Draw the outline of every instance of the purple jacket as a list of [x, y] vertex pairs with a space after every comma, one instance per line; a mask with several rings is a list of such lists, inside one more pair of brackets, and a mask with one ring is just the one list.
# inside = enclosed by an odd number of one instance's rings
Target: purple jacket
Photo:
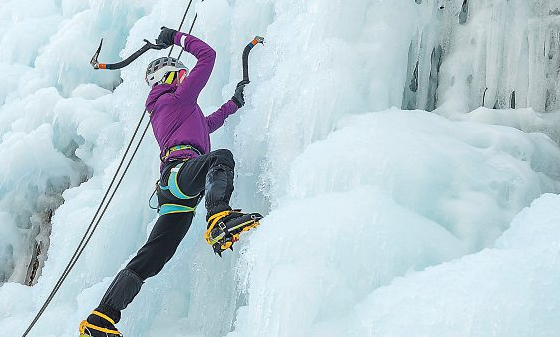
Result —
[[[146, 101], [146, 107], [149, 112], [153, 131], [161, 151], [160, 158], [165, 154], [168, 149], [176, 145], [191, 145], [204, 154], [208, 153], [211, 147], [209, 134], [221, 127], [228, 116], [236, 112], [238, 108], [236, 104], [230, 100], [224, 104], [216, 111], [205, 118], [197, 102], [198, 96], [208, 81], [215, 62], [216, 52], [207, 44], [194, 36], [179, 32], [175, 34], [174, 43], [193, 55], [197, 58], [197, 63], [184, 80], [179, 86], [164, 84], [154, 85]], [[198, 156], [193, 150], [180, 150], [172, 153], [166, 160], [181, 158], [190, 158]]]

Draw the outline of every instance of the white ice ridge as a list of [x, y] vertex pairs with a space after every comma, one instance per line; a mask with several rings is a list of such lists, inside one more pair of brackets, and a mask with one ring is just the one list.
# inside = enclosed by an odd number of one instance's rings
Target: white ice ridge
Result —
[[[177, 336], [559, 336], [559, 246], [560, 138], [558, 131], [557, 71], [560, 3], [550, 0], [354, 0], [350, 3], [333, 0], [207, 0], [192, 7], [185, 28], [199, 12], [194, 34], [215, 47], [218, 56], [213, 74], [198, 103], [208, 113], [230, 98], [241, 75], [241, 51], [255, 35], [266, 36], [266, 45], [253, 50], [250, 62], [251, 82], [245, 89], [247, 105], [227, 120], [225, 127], [212, 135], [213, 148], [231, 148], [237, 163], [233, 206], [268, 215], [257, 230], [248, 233], [220, 260], [203, 240], [205, 211], [200, 209], [182, 245], [160, 274], [148, 280], [117, 326], [126, 337]], [[147, 62], [168, 52], [148, 52], [122, 71], [94, 71], [88, 63], [103, 36], [104, 43], [99, 62], [116, 62], [143, 46], [145, 37], [153, 42], [161, 26], [178, 27], [186, 0], [6, 0], [0, 3], [0, 300], [0, 335], [20, 336], [52, 289], [93, 216], [140, 116], [149, 90], [143, 79]], [[147, 204], [159, 171], [158, 149], [150, 131], [92, 241], [30, 336], [44, 337], [77, 335], [78, 323], [95, 308], [112, 279], [143, 244], [157, 215]], [[194, 57], [183, 54], [182, 61], [192, 69]], [[508, 109], [513, 89], [518, 109]], [[478, 108], [486, 86], [486, 108]], [[412, 82], [418, 60], [417, 84]], [[440, 45], [443, 53], [431, 54]]]
[[[307, 251], [301, 251], [286, 237], [266, 247], [260, 240], [264, 234], [259, 232], [252, 236], [246, 259], [252, 271], [249, 280], [249, 305], [240, 309], [234, 331], [229, 336], [452, 336], [556, 336], [560, 330], [557, 314], [560, 306], [560, 296], [556, 290], [560, 280], [559, 244], [560, 228], [559, 195], [548, 194], [542, 196], [513, 220], [511, 227], [496, 242], [496, 247], [421, 271], [408, 270], [405, 276], [394, 278], [388, 286], [383, 281], [385, 268], [406, 269], [406, 265], [386, 263], [397, 256], [399, 262], [407, 261], [407, 257], [425, 258], [440, 249], [439, 254], [452, 252], [449, 246], [453, 241], [430, 228], [430, 222], [416, 223], [413, 229], [402, 227], [402, 221], [411, 220], [406, 210], [399, 216], [379, 216], [364, 229], [363, 216], [352, 215], [342, 220], [349, 228], [341, 226], [334, 230], [326, 230], [317, 225], [305, 232], [314, 231], [317, 244]], [[335, 194], [306, 201], [285, 211], [303, 211], [319, 207], [315, 203], [334, 199], [346, 206], [350, 198], [361, 197], [362, 204], [347, 209], [352, 210], [369, 203], [386, 208], [379, 213], [388, 213], [398, 207], [370, 190], [365, 189], [355, 193]], [[291, 259], [278, 259], [271, 255], [270, 251], [295, 251]], [[381, 231], [382, 235], [402, 233], [397, 241], [379, 239], [371, 231]], [[358, 250], [353, 241], [369, 238], [371, 245]], [[289, 222], [288, 217], [277, 214], [269, 223]], [[324, 251], [321, 242], [336, 249]], [[426, 239], [431, 239], [432, 245], [426, 245]], [[438, 247], [431, 246], [439, 239]]]
[[[467, 123], [453, 123], [433, 114], [392, 110], [350, 118], [325, 140], [311, 145], [292, 165], [290, 182], [293, 189], [283, 204], [269, 214], [261, 228], [252, 235], [247, 249], [241, 259], [248, 304], [239, 310], [233, 336], [506, 336], [555, 335], [560, 327], [548, 311], [560, 307], [558, 294], [549, 300], [540, 287], [551, 291], [560, 279], [545, 281], [560, 270], [556, 259], [560, 249], [557, 237], [560, 226], [560, 212], [555, 205], [560, 198], [550, 194], [513, 222], [513, 228], [500, 235], [522, 207], [545, 191], [558, 191], [559, 153], [556, 145], [540, 134], [528, 135], [514, 129]], [[423, 270], [495, 244], [497, 250], [484, 250], [459, 260]]]

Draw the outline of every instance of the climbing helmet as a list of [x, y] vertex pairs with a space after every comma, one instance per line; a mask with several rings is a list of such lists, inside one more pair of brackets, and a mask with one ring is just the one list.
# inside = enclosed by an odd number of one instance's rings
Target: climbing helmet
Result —
[[169, 72], [173, 72], [181, 70], [185, 70], [188, 74], [188, 68], [179, 60], [172, 57], [161, 57], [151, 62], [148, 66], [146, 70], [146, 77], [145, 77], [147, 84], [151, 87], [155, 84], [162, 82], [162, 80], [165, 80]]

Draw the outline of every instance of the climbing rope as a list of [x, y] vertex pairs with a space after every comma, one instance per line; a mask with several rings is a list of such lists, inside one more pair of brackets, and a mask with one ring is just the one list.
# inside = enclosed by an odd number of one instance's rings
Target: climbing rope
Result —
[[[191, 33], [193, 29], [197, 19], [198, 15], [198, 13], [195, 13], [195, 15], [190, 28], [189, 30], [189, 34]], [[182, 48], [177, 58], [178, 59], [180, 59], [182, 54], [184, 50], [183, 48]], [[205, 1], [203, 0], [201, 0], [201, 3]], [[173, 50], [173, 45], [172, 48]], [[189, 5], [190, 7], [190, 4]]]
[[[190, 0], [188, 4], [187, 8], [182, 18], [178, 31], [180, 31], [185, 21], [187, 15], [191, 6], [193, 0]], [[195, 17], [194, 18], [191, 26], [189, 31], [189, 35], [191, 33], [197, 18], [197, 13], [195, 13]], [[174, 45], [172, 45], [170, 50], [168, 54], [168, 57], [170, 57], [174, 47], [176, 46]], [[180, 55], [181, 55], [180, 53], [178, 59], [180, 59]], [[203, 0], [200, 2], [205, 1]], [[181, 52], [182, 54], [182, 49]]]
[[[87, 229], [78, 246], [65, 269], [46, 300], [22, 336], [26, 337], [35, 325], [50, 303], [77, 262], [93, 235], [124, 178], [148, 130], [150, 123], [148, 122], [130, 158], [112, 193], [111, 190], [120, 173], [122, 167], [136, 137], [144, 119], [147, 113], [146, 108], [139, 121], [117, 169], [107, 190]], [[190, 8], [193, 0], [189, 0], [188, 5], [178, 29], [180, 32]], [[191, 33], [196, 21], [197, 15], [195, 15], [194, 19], [189, 31]], [[173, 50], [173, 45], [168, 54], [168, 58]]]

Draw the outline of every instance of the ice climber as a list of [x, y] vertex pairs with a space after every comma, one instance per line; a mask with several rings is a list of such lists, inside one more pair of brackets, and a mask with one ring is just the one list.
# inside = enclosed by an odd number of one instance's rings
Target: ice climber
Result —
[[158, 58], [150, 63], [146, 72], [146, 80], [151, 89], [146, 104], [155, 136], [160, 148], [161, 174], [157, 192], [160, 215], [145, 244], [123, 270], [118, 273], [106, 292], [97, 308], [80, 325], [80, 336], [109, 337], [122, 336], [115, 326], [121, 318], [121, 313], [139, 292], [144, 281], [158, 273], [172, 256], [191, 225], [194, 215], [194, 209], [204, 195], [207, 214], [207, 230], [205, 234], [206, 241], [213, 246], [215, 252], [220, 254], [237, 240], [240, 232], [256, 227], [262, 216], [257, 213], [243, 213], [230, 207], [229, 202], [233, 190], [234, 160], [231, 151], [224, 149], [210, 151], [210, 134], [222, 126], [226, 118], [244, 105], [243, 87], [248, 83], [242, 81], [237, 85], [233, 97], [212, 114], [205, 117], [197, 103], [197, 98], [207, 82], [214, 66], [216, 53], [209, 45], [194, 36], [163, 27], [156, 42], [166, 48], [174, 44], [179, 46], [197, 58], [197, 62], [191, 72], [178, 60], [170, 57]]

